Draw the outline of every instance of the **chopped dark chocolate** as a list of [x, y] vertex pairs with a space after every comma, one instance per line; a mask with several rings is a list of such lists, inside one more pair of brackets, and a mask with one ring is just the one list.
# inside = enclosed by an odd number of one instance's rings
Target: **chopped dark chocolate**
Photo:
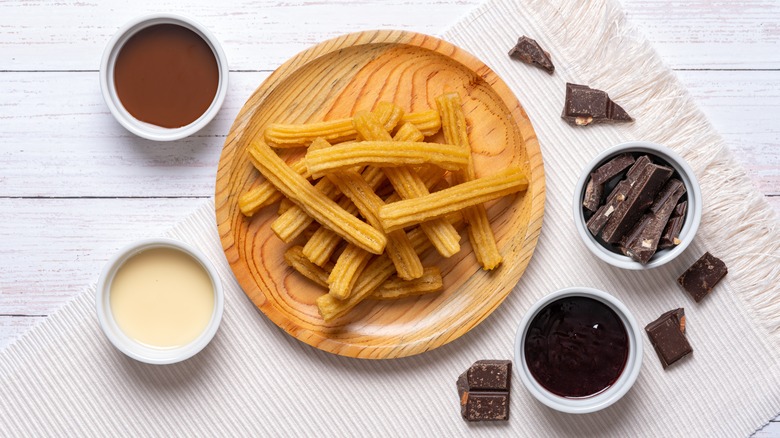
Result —
[[659, 249], [666, 249], [677, 245], [681, 242], [679, 236], [684, 222], [687, 209], [687, 201], [683, 201], [677, 205], [664, 230], [659, 245]]
[[699, 302], [710, 293], [715, 285], [727, 274], [728, 270], [724, 262], [707, 252], [689, 268], [678, 278], [678, 283], [693, 297], [696, 302]]
[[634, 157], [629, 154], [621, 154], [599, 167], [591, 173], [587, 186], [583, 202], [583, 206], [590, 211], [596, 212], [601, 202], [603, 196], [604, 186], [605, 183], [618, 175], [631, 165], [635, 163]]
[[637, 180], [637, 178], [646, 167], [652, 163], [648, 156], [644, 155], [637, 159], [627, 172], [626, 177], [618, 183], [608, 196], [605, 204], [598, 208], [596, 212], [591, 216], [586, 225], [589, 230], [594, 236], [598, 236], [601, 231], [611, 216], [615, 211], [618, 205], [626, 200], [628, 193]]
[[587, 184], [582, 204], [588, 211], [595, 212], [601, 204], [601, 200], [603, 196], [604, 184], [596, 184], [592, 173], [591, 176]]
[[474, 363], [467, 372], [468, 380], [468, 387], [472, 390], [501, 390], [510, 391], [511, 361], [505, 360], [481, 360]]
[[508, 420], [510, 401], [508, 392], [504, 391], [479, 391], [471, 392], [466, 393], [465, 407], [461, 411], [465, 410], [464, 418], [469, 421], [493, 421]]
[[654, 348], [661, 362], [664, 369], [693, 352], [693, 350], [685, 336], [685, 317], [683, 308], [679, 308], [664, 313], [656, 320], [647, 325], [645, 329]]
[[645, 214], [642, 220], [635, 226], [623, 243], [624, 253], [642, 264], [647, 264], [656, 251], [664, 229], [680, 198], [686, 191], [684, 184], [678, 179], [672, 178], [666, 184], [659, 194], [650, 208], [650, 213]]
[[566, 83], [566, 94], [562, 118], [571, 124], [577, 126], [585, 126], [593, 123], [610, 122], [629, 122], [633, 121], [626, 111], [609, 98], [608, 94], [601, 90], [595, 89], [582, 85]]
[[511, 361], [495, 360], [481, 360], [476, 362], [466, 371], [461, 374], [456, 382], [461, 408], [461, 414], [466, 421], [483, 421], [508, 420], [510, 399], [511, 381]]
[[630, 166], [632, 166], [636, 161], [634, 157], [626, 153], [617, 156], [606, 163], [600, 166], [591, 174], [591, 178], [598, 184], [603, 184], [618, 175]]
[[534, 40], [526, 36], [522, 36], [518, 40], [517, 44], [510, 50], [508, 54], [511, 58], [519, 60], [529, 64], [535, 65], [544, 70], [549, 74], [553, 74], [555, 68], [551, 60], [549, 53], [543, 50], [539, 44]]
[[638, 175], [625, 196], [625, 200], [616, 205], [601, 233], [601, 237], [607, 242], [613, 244], [618, 243], [637, 221], [639, 221], [646, 209], [651, 206], [656, 196], [673, 173], [672, 169], [654, 164], [648, 164], [642, 172]]

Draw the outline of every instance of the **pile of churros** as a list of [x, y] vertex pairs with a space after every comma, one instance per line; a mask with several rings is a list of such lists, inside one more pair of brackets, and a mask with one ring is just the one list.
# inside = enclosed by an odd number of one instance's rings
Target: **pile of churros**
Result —
[[[264, 207], [279, 202], [278, 216], [270, 227], [280, 239], [292, 245], [285, 253], [286, 264], [327, 291], [317, 301], [319, 312], [326, 322], [346, 314], [364, 299], [388, 300], [441, 291], [443, 283], [440, 270], [435, 266], [423, 266], [419, 255], [433, 247], [443, 257], [450, 257], [460, 251], [460, 235], [456, 226], [465, 224], [478, 263], [487, 271], [496, 268], [502, 261], [483, 203], [526, 189], [529, 181], [518, 167], [508, 167], [489, 176], [476, 178], [461, 100], [457, 93], [448, 93], [436, 98], [437, 109], [410, 113], [391, 103], [381, 102], [370, 112], [358, 112], [351, 118], [306, 124], [269, 124], [262, 139], [254, 139], [248, 148], [249, 159], [266, 180], [239, 196], [239, 208], [245, 216], [251, 216]], [[442, 130], [445, 143], [424, 141]], [[304, 245], [293, 245], [300, 236], [307, 239]], [[300, 148], [307, 148], [301, 158]]]

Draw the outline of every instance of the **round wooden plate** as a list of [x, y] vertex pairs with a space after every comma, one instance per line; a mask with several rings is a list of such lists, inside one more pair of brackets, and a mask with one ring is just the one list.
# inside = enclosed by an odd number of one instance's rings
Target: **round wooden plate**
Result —
[[[340, 355], [364, 358], [394, 358], [426, 352], [460, 337], [481, 322], [503, 301], [524, 272], [538, 240], [544, 211], [545, 183], [542, 157], [532, 125], [515, 96], [496, 74], [472, 55], [442, 40], [425, 35], [395, 31], [375, 31], [350, 34], [326, 41], [302, 52], [283, 64], [254, 92], [239, 113], [227, 137], [218, 167], [215, 202], [218, 230], [227, 259], [243, 291], [264, 314], [293, 337], [320, 349]], [[528, 173], [528, 191], [488, 204], [488, 212], [504, 262], [498, 269], [488, 273], [478, 267], [467, 238], [462, 232], [461, 252], [446, 260], [431, 250], [423, 258], [424, 265], [436, 264], [443, 270], [444, 290], [440, 293], [390, 302], [364, 301], [344, 317], [326, 324], [319, 315], [315, 301], [323, 291], [286, 267], [282, 254], [289, 246], [278, 239], [269, 228], [277, 209], [272, 206], [247, 219], [237, 207], [238, 196], [263, 179], [247, 159], [246, 147], [252, 139], [261, 137], [266, 124], [311, 122], [347, 117], [362, 109], [371, 110], [378, 101], [392, 101], [409, 112], [435, 108], [435, 97], [448, 91], [458, 91], [463, 99], [477, 176], [490, 174], [511, 164], [520, 166]]]

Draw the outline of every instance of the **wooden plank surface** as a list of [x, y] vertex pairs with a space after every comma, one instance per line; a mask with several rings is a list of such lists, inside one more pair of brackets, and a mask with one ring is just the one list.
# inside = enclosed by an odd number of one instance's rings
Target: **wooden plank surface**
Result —
[[[96, 279], [101, 266], [114, 250], [132, 240], [161, 232], [183, 218], [213, 192], [216, 165], [224, 137], [239, 108], [260, 82], [287, 58], [317, 42], [349, 31], [396, 28], [438, 35], [478, 5], [482, 0], [381, 1], [343, 0], [328, 2], [289, 2], [278, 0], [187, 1], [90, 2], [0, 1], [0, 224], [0, 349], [50, 314]], [[780, 125], [775, 121], [780, 105], [780, 3], [776, 0], [621, 0], [631, 21], [639, 27], [689, 90], [776, 211], [780, 212]], [[132, 137], [111, 118], [100, 96], [96, 73], [105, 44], [118, 27], [134, 16], [157, 11], [175, 11], [197, 18], [221, 40], [231, 66], [231, 85], [226, 103], [216, 120], [195, 137], [175, 143], [152, 143]], [[780, 423], [774, 423], [754, 436], [780, 436]]]

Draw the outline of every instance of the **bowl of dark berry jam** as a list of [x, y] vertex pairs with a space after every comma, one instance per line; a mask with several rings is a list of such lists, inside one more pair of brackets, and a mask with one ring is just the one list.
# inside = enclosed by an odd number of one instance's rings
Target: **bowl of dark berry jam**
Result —
[[515, 341], [515, 368], [524, 384], [533, 396], [545, 405], [562, 412], [580, 414], [594, 412], [610, 406], [627, 393], [637, 378], [641, 367], [643, 351], [640, 328], [632, 314], [624, 304], [608, 293], [591, 288], [575, 287], [557, 291], [544, 297], [530, 308], [521, 321]]

